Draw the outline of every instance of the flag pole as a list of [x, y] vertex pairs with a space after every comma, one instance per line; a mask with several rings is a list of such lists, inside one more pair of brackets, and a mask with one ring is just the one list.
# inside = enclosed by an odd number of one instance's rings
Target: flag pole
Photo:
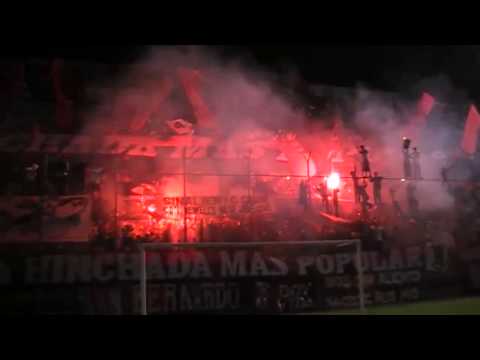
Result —
[[186, 191], [186, 147], [184, 147], [182, 153], [182, 157], [183, 177], [183, 191], [184, 211], [184, 224], [183, 228], [184, 234], [184, 243], [188, 242], [188, 238], [187, 217], [187, 212]]

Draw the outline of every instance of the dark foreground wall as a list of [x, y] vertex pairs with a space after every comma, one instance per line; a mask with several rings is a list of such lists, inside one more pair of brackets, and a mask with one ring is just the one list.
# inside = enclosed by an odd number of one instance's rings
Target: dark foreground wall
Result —
[[[353, 247], [328, 248], [283, 246], [274, 248], [158, 251], [148, 254], [148, 313], [194, 313], [198, 312], [245, 313], [276, 312], [303, 312], [358, 307], [358, 265]], [[63, 252], [35, 254], [26, 252], [0, 256], [0, 308], [2, 313], [54, 314], [138, 314], [140, 309], [139, 272], [139, 254], [134, 252], [111, 253]], [[444, 247], [412, 247], [404, 249], [393, 249], [387, 252], [367, 251], [362, 254], [366, 305], [389, 304], [455, 296], [462, 294], [462, 276], [457, 258]]]

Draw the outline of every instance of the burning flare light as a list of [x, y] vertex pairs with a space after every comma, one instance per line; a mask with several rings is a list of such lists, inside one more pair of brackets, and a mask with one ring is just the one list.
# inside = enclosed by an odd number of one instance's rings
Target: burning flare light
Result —
[[332, 172], [327, 178], [327, 186], [329, 190], [335, 190], [339, 188], [340, 186], [340, 177], [338, 173], [334, 172]]

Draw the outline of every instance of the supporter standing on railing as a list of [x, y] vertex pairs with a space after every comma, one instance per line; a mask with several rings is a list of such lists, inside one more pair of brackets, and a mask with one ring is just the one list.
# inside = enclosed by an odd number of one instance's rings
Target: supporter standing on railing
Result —
[[367, 192], [366, 190], [367, 186], [367, 182], [365, 181], [364, 180], [363, 184], [359, 185], [359, 191], [361, 204], [362, 212], [362, 217], [367, 219], [368, 215], [368, 210], [371, 206], [368, 201], [369, 201], [369, 197]]
[[410, 139], [404, 137], [403, 140], [403, 156], [404, 178], [409, 179], [412, 175], [410, 158], [410, 151], [409, 149], [411, 141]]
[[368, 150], [363, 146], [365, 145], [360, 145], [359, 149], [359, 153], [361, 157], [361, 164], [363, 176], [370, 176], [370, 165], [368, 157]]
[[420, 154], [416, 147], [414, 147], [412, 152], [410, 156], [412, 160], [413, 168], [413, 178], [416, 179], [422, 179], [420, 163]]

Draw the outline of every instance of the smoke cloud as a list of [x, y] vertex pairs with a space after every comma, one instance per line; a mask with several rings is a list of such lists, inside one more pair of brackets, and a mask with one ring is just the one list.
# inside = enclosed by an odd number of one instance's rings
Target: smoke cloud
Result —
[[[198, 47], [174, 47], [170, 48], [152, 48], [135, 64], [128, 68], [109, 86], [96, 89], [98, 104], [89, 114], [83, 133], [93, 136], [101, 134], [124, 132], [143, 134], [147, 133], [162, 139], [176, 137], [165, 124], [179, 117], [194, 124], [193, 130], [196, 135], [211, 139], [210, 146], [200, 152], [210, 151], [212, 158], [227, 158], [225, 162], [214, 160], [201, 166], [190, 160], [189, 164], [199, 170], [243, 174], [248, 166], [245, 158], [249, 151], [254, 159], [253, 170], [259, 173], [290, 173], [306, 175], [305, 154], [311, 153], [314, 164], [310, 174], [327, 174], [330, 170], [327, 157], [333, 147], [338, 146], [343, 153], [345, 167], [351, 169], [358, 146], [362, 144], [369, 149], [372, 169], [385, 177], [384, 195], [391, 186], [403, 193], [406, 184], [399, 181], [403, 174], [401, 147], [406, 125], [414, 114], [417, 99], [407, 99], [391, 94], [372, 91], [360, 86], [333, 98], [330, 105], [335, 111], [309, 118], [305, 110], [309, 106], [297, 107], [299, 99], [292, 96], [289, 86], [280, 86], [279, 77], [261, 69], [248, 59], [224, 59], [215, 50]], [[435, 107], [420, 138], [412, 147], [417, 147], [421, 154], [422, 174], [425, 179], [439, 179], [448, 153], [457, 148], [467, 110], [455, 109], [441, 105], [448, 102], [468, 104], [468, 96], [453, 86], [444, 75], [412, 84], [412, 88], [431, 93], [441, 104]], [[418, 184], [420, 207], [425, 210], [448, 209], [454, 204], [452, 198], [440, 182], [429, 181]], [[201, 115], [189, 99], [179, 78], [179, 69], [194, 69], [206, 109]], [[190, 190], [198, 193], [214, 180], [199, 180], [192, 177]], [[290, 81], [299, 84], [298, 74], [293, 68], [282, 79], [284, 84]], [[180, 161], [164, 162], [162, 167], [174, 172], [181, 169]], [[276, 158], [284, 151], [291, 159], [287, 170]], [[234, 183], [246, 180], [240, 176], [230, 182], [214, 186], [232, 190]], [[278, 130], [296, 133], [296, 138], [284, 137], [278, 142]], [[202, 116], [210, 117], [213, 127], [202, 127]], [[341, 131], [332, 127], [340, 118], [345, 126]], [[130, 172], [139, 172], [133, 166]], [[181, 188], [176, 184], [177, 193]], [[344, 178], [349, 173], [341, 173]]]

